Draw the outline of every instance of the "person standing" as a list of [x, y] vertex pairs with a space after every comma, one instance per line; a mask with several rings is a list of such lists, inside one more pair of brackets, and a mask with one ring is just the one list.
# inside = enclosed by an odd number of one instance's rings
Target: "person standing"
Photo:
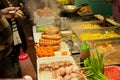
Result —
[[116, 20], [120, 22], [120, 0], [113, 0], [113, 16]]
[[[15, 17], [15, 15], [18, 17], [22, 17], [23, 12], [22, 14], [21, 10], [19, 10], [19, 7], [6, 7], [8, 8], [1, 9], [0, 12], [0, 78], [16, 78], [21, 77], [20, 70], [19, 66], [18, 57], [12, 56], [16, 54], [16, 50], [12, 47], [13, 41], [13, 34], [10, 26], [7, 20], [5, 19], [7, 18], [11, 18]], [[11, 11], [15, 10], [17, 11], [13, 14], [10, 14], [9, 11], [13, 10]]]
[[[21, 46], [23, 49], [25, 53], [27, 49], [27, 44], [24, 32], [22, 26], [23, 28], [23, 24], [22, 24], [24, 20], [22, 19], [24, 18], [19, 18], [15, 17], [17, 18], [7, 18], [8, 21], [11, 26], [11, 27], [13, 31], [14, 45], [13, 43], [14, 50], [15, 48], [17, 52], [18, 51], [17, 53], [19, 53], [14, 56], [18, 57]], [[0, 0], [0, 6], [1, 4], [0, 8], [3, 9], [10, 6], [17, 6], [18, 7], [19, 5], [19, 9], [23, 10], [20, 8], [24, 6], [21, 6], [22, 2], [21, 0]], [[19, 39], [19, 40], [16, 39], [20, 38]]]
[[120, 0], [104, 0], [107, 2], [112, 2], [112, 15], [114, 19], [120, 22]]

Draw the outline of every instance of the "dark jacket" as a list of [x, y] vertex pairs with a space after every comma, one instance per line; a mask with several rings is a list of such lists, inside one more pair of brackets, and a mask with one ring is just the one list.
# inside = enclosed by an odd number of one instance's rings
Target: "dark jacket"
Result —
[[12, 31], [8, 22], [4, 16], [3, 16], [1, 12], [0, 13], [0, 78], [16, 78], [20, 76], [21, 76], [20, 70], [18, 62], [18, 58], [13, 55], [17, 53], [13, 50], [13, 49], [11, 45], [12, 45], [13, 42]]
[[[24, 32], [22, 26], [23, 26], [22, 21], [25, 21], [20, 19], [15, 19], [18, 30], [22, 43], [23, 44], [16, 45], [14, 46], [13, 44], [13, 46], [16, 50], [17, 51], [19, 52], [19, 49], [22, 47], [25, 52], [27, 49], [27, 44]], [[9, 5], [7, 1], [7, 0], [0, 0], [0, 9], [2, 9], [8, 7], [9, 7]], [[19, 3], [22, 3], [22, 0], [8, 0], [9, 1], [11, 2], [13, 6], [20, 6]], [[11, 20], [9, 18], [8, 20], [9, 23], [12, 27], [11, 23]]]
[[0, 59], [3, 57], [8, 56], [12, 49], [11, 50], [11, 46], [13, 42], [12, 32], [9, 24], [5, 17], [3, 16], [1, 12], [0, 13]]

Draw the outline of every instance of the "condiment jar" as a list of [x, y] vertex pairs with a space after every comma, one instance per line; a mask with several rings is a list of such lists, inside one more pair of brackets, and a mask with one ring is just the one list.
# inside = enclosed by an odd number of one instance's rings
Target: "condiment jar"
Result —
[[90, 56], [90, 53], [89, 48], [90, 48], [88, 44], [85, 42], [84, 42], [80, 48], [80, 57], [82, 58], [86, 58]]
[[[80, 48], [80, 62], [82, 62], [83, 63], [85, 58], [91, 57], [90, 56], [90, 50], [88, 49], [90, 49], [89, 45], [85, 42], [84, 41]], [[85, 64], [80, 65], [83, 67], [84, 65]]]

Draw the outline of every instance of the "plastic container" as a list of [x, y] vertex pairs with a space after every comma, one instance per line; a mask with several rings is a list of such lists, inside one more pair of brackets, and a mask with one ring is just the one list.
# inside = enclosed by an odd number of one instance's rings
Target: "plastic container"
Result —
[[61, 17], [60, 20], [60, 30], [65, 31], [65, 30], [69, 30], [69, 25], [68, 21], [69, 23], [69, 18], [65, 17]]
[[21, 71], [23, 76], [28, 75], [29, 75], [34, 79], [32, 80], [36, 80], [36, 73], [32, 63], [28, 55], [29, 54], [24, 53], [23, 49], [20, 50], [19, 60]]
[[112, 65], [114, 66], [110, 65], [112, 66], [105, 66], [104, 69], [104, 74], [108, 79], [109, 80], [120, 80], [120, 67], [118, 66]]
[[27, 75], [26, 75], [22, 78], [25, 80], [33, 80], [31, 76]]

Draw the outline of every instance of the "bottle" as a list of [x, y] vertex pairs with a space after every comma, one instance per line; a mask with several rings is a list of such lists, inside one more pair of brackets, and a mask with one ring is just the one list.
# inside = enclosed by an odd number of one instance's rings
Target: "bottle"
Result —
[[30, 77], [32, 76], [26, 75], [24, 76], [22, 77], [24, 78], [12, 78], [8, 79], [10, 78], [6, 79], [0, 79], [1, 80], [34, 80]]
[[24, 78], [22, 79], [27, 80], [33, 80], [31, 76], [27, 75], [26, 75], [22, 77]]
[[82, 46], [80, 48], [80, 62], [83, 63], [83, 64], [80, 65], [82, 68], [84, 65], [83, 61], [84, 63], [84, 59], [90, 57], [90, 50], [88, 49], [90, 49], [89, 45], [85, 42], [83, 42]]
[[36, 80], [36, 73], [32, 63], [28, 55], [29, 54], [24, 53], [23, 49], [21, 47], [20, 52], [19, 59], [20, 67], [22, 75], [23, 76], [28, 75], [32, 77], [34, 79], [32, 80]]

